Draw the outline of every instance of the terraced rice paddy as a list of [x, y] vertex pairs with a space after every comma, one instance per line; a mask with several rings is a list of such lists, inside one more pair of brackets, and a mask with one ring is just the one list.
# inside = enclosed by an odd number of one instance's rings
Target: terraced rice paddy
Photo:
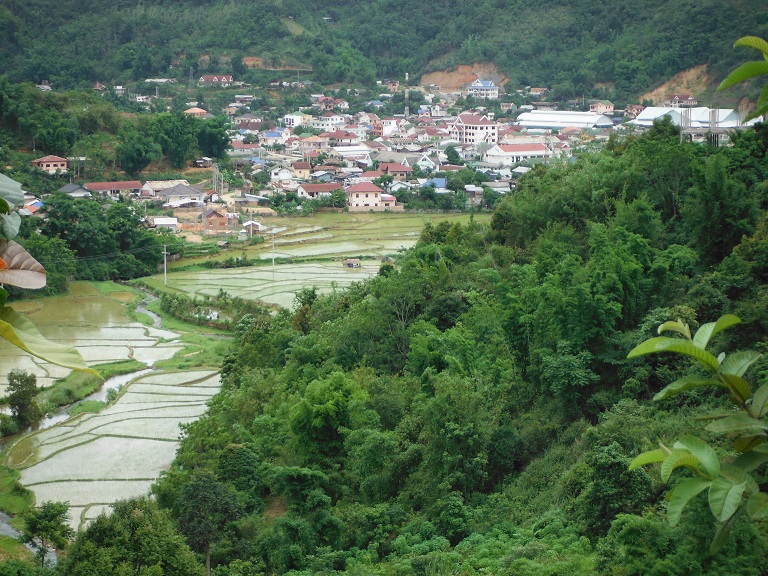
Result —
[[219, 391], [219, 376], [211, 371], [189, 371], [181, 373], [159, 372], [142, 376], [127, 386], [116, 402], [97, 414], [82, 414], [50, 428], [28, 435], [9, 449], [5, 459], [8, 464], [21, 470], [21, 483], [33, 491], [38, 503], [49, 500], [70, 502], [73, 528], [81, 527], [117, 500], [146, 494], [152, 484], [174, 459], [179, 444], [180, 424], [196, 421], [207, 409], [207, 401]]
[[[70, 295], [12, 304], [16, 310], [29, 318], [46, 338], [54, 342], [75, 346], [89, 365], [111, 362], [132, 358], [150, 365], [159, 360], [171, 358], [182, 348], [175, 340], [178, 336], [175, 332], [145, 326], [128, 318], [125, 302], [136, 297], [134, 293], [112, 293], [108, 296], [100, 294], [92, 284], [79, 282], [72, 284]], [[0, 339], [0, 375], [6, 375], [15, 367], [35, 374], [39, 386], [49, 387], [58, 378], [66, 376], [70, 371], [34, 357]], [[5, 394], [6, 379], [0, 378], [0, 396]]]
[[[206, 270], [191, 272], [174, 272], [172, 265], [168, 274], [168, 287], [181, 291], [191, 296], [215, 296], [222, 289], [233, 296], [257, 300], [289, 308], [293, 305], [294, 294], [303, 288], [317, 287], [320, 293], [327, 293], [373, 276], [378, 272], [382, 259], [414, 245], [426, 222], [437, 223], [444, 220], [467, 224], [470, 218], [468, 214], [431, 215], [394, 213], [364, 213], [354, 214], [323, 213], [305, 217], [270, 217], [263, 219], [263, 223], [278, 231], [274, 236], [268, 231], [263, 244], [246, 248], [249, 258], [272, 259], [297, 259], [301, 262], [230, 269]], [[243, 247], [234, 244], [231, 250], [223, 252], [211, 259], [222, 259], [243, 254]], [[340, 264], [348, 257], [363, 257], [361, 268], [346, 268]], [[161, 287], [164, 281], [159, 274], [146, 282], [152, 286]], [[483, 214], [474, 217], [477, 222], [487, 222], [491, 216]], [[177, 265], [185, 265], [190, 263], [186, 259]], [[313, 259], [318, 262], [306, 262]]]

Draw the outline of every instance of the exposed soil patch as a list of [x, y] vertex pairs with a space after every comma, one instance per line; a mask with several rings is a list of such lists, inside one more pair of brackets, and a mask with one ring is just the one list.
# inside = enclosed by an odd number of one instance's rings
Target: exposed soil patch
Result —
[[704, 64], [682, 71], [660, 86], [640, 96], [640, 102], [647, 100], [653, 101], [654, 105], [659, 106], [663, 104], [664, 100], [674, 94], [690, 94], [696, 97], [700, 97], [707, 89], [710, 79], [707, 73], [707, 66]]
[[461, 65], [457, 66], [452, 70], [446, 70], [427, 73], [422, 76], [420, 82], [421, 86], [437, 85], [443, 90], [457, 90], [463, 88], [477, 79], [488, 80], [493, 80], [498, 87], [502, 85], [509, 79], [499, 72], [495, 64], [491, 63], [476, 63], [473, 65]]

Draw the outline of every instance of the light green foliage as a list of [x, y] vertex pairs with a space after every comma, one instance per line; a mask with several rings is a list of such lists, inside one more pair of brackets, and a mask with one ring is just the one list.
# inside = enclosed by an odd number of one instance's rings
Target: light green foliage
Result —
[[[753, 78], [768, 76], [768, 42], [761, 38], [754, 36], [746, 36], [739, 39], [734, 43], [734, 47], [750, 47], [755, 49], [762, 53], [763, 60], [748, 62], [743, 64], [731, 72], [727, 78], [718, 86], [718, 91], [725, 89], [736, 84], [742, 83]], [[747, 119], [755, 118], [764, 114], [768, 113], [768, 84], [762, 88], [756, 103], [755, 110], [748, 115]]]
[[36, 400], [36, 396], [38, 392], [35, 375], [24, 371], [15, 369], [8, 374], [8, 384], [6, 390], [8, 403], [11, 413], [16, 420], [19, 426], [23, 428], [35, 423], [41, 418], [42, 414]]
[[719, 433], [737, 432], [743, 434], [734, 441], [734, 451], [740, 455], [730, 463], [721, 463], [716, 452], [705, 442], [693, 436], [684, 436], [671, 447], [660, 444], [660, 449], [641, 454], [633, 462], [629, 469], [656, 462], [661, 463], [661, 480], [667, 483], [675, 469], [686, 468], [695, 476], [681, 481], [667, 494], [669, 519], [672, 526], [678, 522], [682, 511], [695, 496], [707, 490], [710, 508], [719, 528], [711, 544], [712, 551], [718, 551], [726, 542], [730, 531], [738, 516], [745, 512], [752, 518], [757, 520], [768, 517], [768, 494], [762, 492], [751, 473], [768, 460], [768, 452], [765, 442], [768, 438], [768, 422], [764, 419], [767, 412], [768, 383], [753, 391], [743, 376], [747, 369], [762, 356], [753, 352], [738, 352], [727, 356], [723, 353], [716, 357], [706, 350], [711, 338], [741, 321], [733, 315], [725, 315], [715, 322], [702, 325], [693, 337], [687, 324], [680, 321], [667, 321], [659, 327], [659, 332], [674, 332], [681, 337], [662, 336], [645, 341], [630, 352], [629, 358], [661, 352], [671, 352], [684, 355], [698, 362], [709, 375], [684, 377], [672, 383], [656, 395], [655, 399], [660, 400], [697, 387], [718, 387], [726, 390], [730, 399], [740, 410], [738, 414], [721, 413], [711, 415], [712, 422], [705, 427], [709, 431]]
[[20, 537], [23, 542], [30, 543], [37, 549], [36, 556], [43, 567], [49, 548], [66, 549], [75, 532], [68, 524], [70, 518], [69, 509], [69, 504], [65, 502], [50, 502], [45, 502], [38, 507], [28, 510], [23, 516], [25, 527]]
[[95, 574], [113, 574], [117, 575], [142, 574], [157, 576], [201, 576], [205, 571], [196, 561], [194, 555], [185, 543], [183, 537], [176, 532], [168, 515], [159, 509], [153, 500], [143, 498], [118, 502], [110, 515], [103, 514], [96, 518], [74, 541], [66, 557], [61, 560], [60, 568], [63, 573], [73, 576], [83, 576]]

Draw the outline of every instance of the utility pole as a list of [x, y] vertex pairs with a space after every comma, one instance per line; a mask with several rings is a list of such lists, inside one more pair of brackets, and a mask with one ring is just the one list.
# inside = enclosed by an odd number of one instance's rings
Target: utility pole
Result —
[[167, 251], [168, 246], [167, 245], [163, 245], [164, 267], [164, 285], [167, 285], [167, 263], [168, 249]]
[[167, 256], [168, 254], [167, 249], [167, 245], [164, 245], [163, 253], [164, 259], [164, 285], [167, 285]]

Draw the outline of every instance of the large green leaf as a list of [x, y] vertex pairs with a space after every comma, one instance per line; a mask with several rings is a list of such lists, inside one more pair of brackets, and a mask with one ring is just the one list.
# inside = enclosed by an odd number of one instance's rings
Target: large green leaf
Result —
[[755, 392], [752, 398], [752, 401], [749, 407], [750, 413], [755, 417], [763, 417], [768, 411], [768, 382], [759, 387]]
[[742, 454], [733, 461], [732, 465], [743, 469], [747, 471], [754, 471], [760, 466], [768, 461], [768, 453], [752, 450]]
[[718, 523], [718, 527], [710, 545], [710, 553], [715, 554], [721, 550], [723, 546], [727, 543], [731, 529], [739, 514], [735, 513], [722, 523]]
[[694, 336], [693, 341], [694, 345], [699, 348], [704, 349], [706, 348], [711, 338], [721, 331], [741, 322], [737, 316], [730, 314], [722, 315], [715, 323], [707, 323], [701, 326]]
[[758, 520], [768, 518], [768, 494], [761, 492], [756, 492], [750, 496], [747, 502], [747, 511], [751, 519]]
[[0, 214], [0, 222], [2, 229], [3, 236], [8, 239], [14, 238], [18, 233], [21, 221], [20, 215], [16, 212], [12, 212], [8, 214]]
[[734, 47], [751, 47], [763, 52], [765, 59], [768, 60], [768, 42], [760, 37], [752, 36], [746, 36], [741, 38], [740, 38], [734, 43]]
[[739, 452], [746, 452], [764, 444], [768, 438], [766, 435], [747, 435], [739, 438], [734, 441], [734, 449]]
[[752, 391], [750, 385], [743, 377], [730, 374], [721, 374], [721, 378], [726, 382], [736, 402], [743, 405], [752, 395]]
[[20, 206], [23, 204], [23, 192], [19, 183], [0, 173], [0, 197], [13, 207]]
[[768, 430], [768, 423], [745, 414], [739, 413], [712, 422], [706, 426], [706, 430], [713, 432], [720, 433], [747, 431], [753, 431], [757, 429]]
[[722, 477], [728, 480], [733, 484], [746, 483], [746, 493], [751, 494], [759, 491], [759, 486], [750, 473], [742, 468], [728, 464], [723, 463], [721, 466], [721, 477]]
[[699, 462], [695, 455], [684, 449], [673, 449], [668, 457], [661, 464], [661, 480], [666, 483], [674, 470], [680, 467], [686, 467], [698, 471], [699, 469]]
[[680, 320], [675, 321], [668, 321], [659, 326], [657, 332], [658, 334], [662, 334], [663, 332], [672, 331], [680, 334], [688, 340], [691, 340], [691, 333], [688, 325]]
[[747, 483], [743, 482], [735, 484], [725, 478], [721, 477], [712, 481], [709, 490], [709, 502], [712, 513], [719, 522], [724, 522], [733, 516], [741, 503], [742, 499]]
[[695, 376], [687, 376], [673, 382], [664, 388], [655, 395], [653, 399], [657, 401], [665, 399], [695, 388], [704, 386], [727, 387], [721, 381], [714, 379]]
[[635, 458], [630, 464], [629, 469], [630, 471], [642, 466], [653, 463], [662, 462], [667, 457], [667, 453], [661, 449], [657, 449], [642, 453]]
[[720, 372], [724, 374], [729, 374], [739, 376], [743, 376], [748, 368], [758, 360], [762, 358], [762, 354], [752, 351], [741, 351], [729, 355], [720, 365]]
[[709, 446], [706, 442], [692, 435], [685, 435], [674, 444], [673, 448], [683, 448], [688, 450], [695, 455], [701, 466], [710, 478], [714, 478], [718, 476], [720, 472], [720, 462], [714, 449]]
[[689, 501], [711, 485], [711, 481], [699, 478], [687, 478], [678, 483], [667, 495], [668, 504], [667, 511], [669, 522], [672, 526], [677, 524], [683, 510]]
[[0, 311], [0, 335], [12, 344], [41, 359], [68, 368], [89, 372], [98, 376], [98, 372], [88, 367], [78, 352], [75, 348], [51, 342], [42, 336], [35, 326], [27, 319], [8, 306], [4, 306]]
[[768, 61], [751, 61], [743, 64], [730, 73], [722, 82], [719, 86], [717, 90], [721, 90], [754, 77], [768, 74]]
[[636, 347], [628, 354], [628, 358], [634, 358], [643, 355], [664, 352], [671, 352], [683, 354], [697, 360], [714, 372], [718, 370], [719, 364], [717, 358], [708, 352], [697, 347], [693, 343], [689, 341], [677, 338], [661, 337], [656, 337], [645, 341]]

